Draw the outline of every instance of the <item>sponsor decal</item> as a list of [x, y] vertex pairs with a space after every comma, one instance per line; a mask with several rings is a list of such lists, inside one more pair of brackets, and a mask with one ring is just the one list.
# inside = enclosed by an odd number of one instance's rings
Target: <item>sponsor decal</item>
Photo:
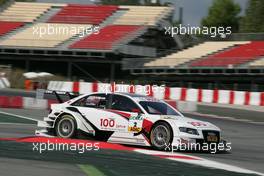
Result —
[[138, 114], [137, 116], [133, 116], [129, 119], [132, 120], [143, 120], [143, 118], [142, 114]]
[[[134, 120], [130, 121], [129, 124], [128, 131], [131, 132], [139, 132], [143, 129], [140, 127], [139, 128], [138, 122]], [[142, 125], [142, 120], [141, 123]]]
[[104, 119], [100, 119], [100, 126], [104, 128], [113, 128], [115, 125], [115, 120], [113, 119], [102, 118]]
[[200, 122], [187, 122], [190, 124], [194, 126], [208, 126], [204, 123]]
[[118, 125], [117, 123], [116, 128], [123, 128], [123, 129], [127, 127], [124, 125]]
[[130, 132], [140, 132], [142, 129], [143, 128], [137, 127], [129, 127], [128, 130]]
[[127, 126], [126, 125], [116, 124], [116, 123], [115, 119], [109, 118], [101, 118], [100, 121], [100, 125], [101, 129], [106, 130], [116, 131], [125, 132], [127, 128]]

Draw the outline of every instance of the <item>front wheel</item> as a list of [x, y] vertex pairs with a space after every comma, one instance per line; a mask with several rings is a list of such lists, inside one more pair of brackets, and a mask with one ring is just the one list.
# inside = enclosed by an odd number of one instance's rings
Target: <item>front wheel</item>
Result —
[[56, 133], [58, 137], [67, 138], [73, 138], [75, 136], [76, 132], [76, 125], [77, 127], [75, 120], [72, 116], [68, 115], [63, 115], [56, 124]]
[[171, 128], [169, 124], [165, 122], [157, 122], [159, 123], [155, 124], [151, 131], [150, 136], [150, 140], [153, 147], [154, 148], [158, 150], [166, 150], [167, 147], [168, 149], [171, 144], [173, 136], [173, 133]]

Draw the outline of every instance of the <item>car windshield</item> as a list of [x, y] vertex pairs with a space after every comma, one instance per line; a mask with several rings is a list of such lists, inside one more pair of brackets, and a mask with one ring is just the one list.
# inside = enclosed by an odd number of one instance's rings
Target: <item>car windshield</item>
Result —
[[140, 101], [139, 103], [149, 114], [162, 115], [169, 115], [182, 116], [179, 113], [172, 108], [166, 104], [162, 102], [158, 102], [144, 101]]

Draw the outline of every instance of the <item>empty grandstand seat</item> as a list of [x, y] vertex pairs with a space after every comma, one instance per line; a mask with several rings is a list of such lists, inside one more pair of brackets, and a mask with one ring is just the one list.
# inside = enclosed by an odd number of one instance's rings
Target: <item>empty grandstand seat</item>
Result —
[[211, 41], [208, 42], [205, 42], [194, 46], [172, 54], [158, 59], [145, 64], [145, 66], [154, 67], [162, 67], [160, 66], [167, 67], [172, 67], [180, 65], [202, 57], [207, 56], [214, 53], [231, 47], [235, 45], [244, 44], [249, 42], [239, 42], [223, 41], [224, 42], [215, 41], [217, 42]]
[[[37, 23], [21, 31], [2, 41], [0, 41], [0, 45], [5, 46], [14, 46], [35, 47], [54, 47], [64, 41], [69, 39], [77, 34], [73, 32], [72, 29], [76, 29], [76, 31], [74, 32], [83, 32], [86, 28], [90, 28], [91, 26], [92, 25], [72, 24], [66, 24], [46, 23]], [[35, 29], [46, 29], [46, 32], [45, 32], [40, 35], [40, 33], [35, 32]], [[48, 32], [48, 28], [53, 29], [54, 29], [52, 33], [52, 31]]]
[[264, 41], [252, 41], [252, 42], [232, 48], [228, 50], [217, 53], [213, 55], [200, 60], [194, 61], [194, 62], [190, 64], [190, 66], [199, 67], [226, 67], [233, 66], [246, 63], [247, 62], [251, 61], [261, 56], [264, 56]]
[[113, 23], [113, 24], [122, 25], [154, 25], [161, 19], [166, 17], [172, 10], [172, 8], [170, 7], [162, 7], [144, 6], [120, 6], [121, 11], [122, 10], [126, 10], [125, 14], [124, 14]]
[[263, 57], [254, 61], [249, 64], [251, 67], [264, 67], [264, 55]]
[[71, 44], [70, 48], [81, 49], [90, 49], [107, 50], [111, 50], [113, 46], [114, 45], [125, 37], [140, 29], [140, 26], [124, 25], [111, 25], [103, 28], [102, 28], [98, 34], [92, 34], [78, 41], [72, 45]]
[[99, 24], [104, 21], [107, 17], [111, 16], [118, 8], [118, 6], [106, 6], [90, 5], [86, 5], [68, 4], [70, 5], [64, 7], [56, 14], [49, 19], [49, 22], [60, 23], [65, 23], [84, 24]]
[[22, 22], [14, 22], [0, 21], [0, 27], [1, 25], [0, 32], [0, 36], [12, 31], [13, 30], [18, 28], [24, 25], [24, 23]]
[[20, 2], [16, 2], [14, 3], [2, 12], [0, 14], [0, 20], [3, 21], [28, 22], [32, 22], [38, 18], [41, 15], [51, 8], [51, 7], [55, 5], [51, 3], [38, 3]]

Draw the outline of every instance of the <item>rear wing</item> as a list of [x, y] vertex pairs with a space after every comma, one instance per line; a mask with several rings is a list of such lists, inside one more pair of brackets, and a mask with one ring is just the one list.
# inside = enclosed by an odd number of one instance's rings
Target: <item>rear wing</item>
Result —
[[66, 96], [70, 99], [72, 99], [79, 96], [79, 93], [68, 92], [62, 91], [47, 90], [46, 89], [45, 94], [51, 94], [55, 95], [59, 103], [63, 103], [64, 102], [61, 96]]
[[38, 89], [37, 92], [36, 96], [39, 97], [43, 97], [51, 95], [55, 95], [56, 98], [59, 103], [63, 103], [67, 96], [67, 99], [72, 99], [79, 96], [81, 94], [77, 93], [62, 91], [48, 90]]

